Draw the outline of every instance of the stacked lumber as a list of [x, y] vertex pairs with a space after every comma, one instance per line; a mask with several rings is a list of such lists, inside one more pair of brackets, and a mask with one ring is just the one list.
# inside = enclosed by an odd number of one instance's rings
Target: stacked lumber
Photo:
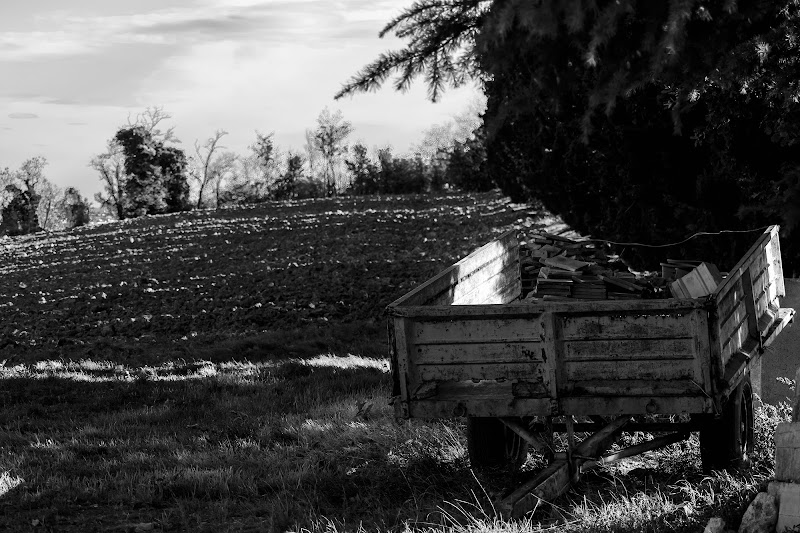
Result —
[[526, 300], [536, 299], [553, 300], [565, 299], [602, 300], [669, 298], [696, 298], [712, 294], [723, 277], [711, 263], [668, 259], [663, 263], [661, 272], [632, 273], [617, 256], [611, 255], [601, 246], [592, 241], [576, 240], [544, 232], [538, 232], [527, 237], [521, 236], [520, 250], [522, 293], [522, 298]]

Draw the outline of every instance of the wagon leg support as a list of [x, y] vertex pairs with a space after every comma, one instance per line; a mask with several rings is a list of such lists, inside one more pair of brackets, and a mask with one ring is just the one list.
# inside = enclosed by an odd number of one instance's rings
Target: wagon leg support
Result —
[[517, 420], [509, 417], [501, 418], [500, 419], [503, 424], [516, 433], [531, 445], [537, 452], [544, 453], [550, 450], [550, 446], [546, 444], [546, 442], [531, 432]]
[[580, 465], [580, 472], [584, 473], [599, 467], [605, 464], [619, 460], [663, 447], [689, 438], [690, 433], [675, 433], [673, 434], [659, 437], [643, 443], [626, 448], [597, 460], [588, 461]]
[[[560, 459], [554, 461], [531, 480], [521, 486], [500, 502], [496, 507], [505, 518], [517, 518], [534, 509], [541, 500], [551, 500], [566, 492], [579, 475], [579, 469], [573, 469], [576, 473], [575, 480], [571, 479], [569, 461]], [[580, 443], [573, 452], [575, 456], [596, 456], [602, 445], [610, 438], [619, 433], [630, 420], [629, 416], [621, 416]]]

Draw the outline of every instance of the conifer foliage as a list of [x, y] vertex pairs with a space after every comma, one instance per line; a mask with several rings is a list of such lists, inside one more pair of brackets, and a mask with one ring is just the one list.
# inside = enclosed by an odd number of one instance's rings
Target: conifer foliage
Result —
[[168, 212], [175, 212], [188, 209], [189, 188], [186, 173], [187, 162], [182, 150], [167, 146], [153, 136], [151, 132], [141, 126], [132, 126], [119, 129], [114, 139], [122, 148], [125, 160], [124, 166], [127, 177], [124, 185], [126, 198], [126, 208], [130, 217]]
[[[395, 88], [405, 89], [414, 78], [423, 76], [434, 99], [445, 86], [457, 86], [470, 79], [480, 82], [489, 100], [485, 115], [487, 171], [505, 191], [517, 199], [537, 198], [582, 232], [619, 241], [659, 243], [676, 241], [696, 231], [751, 228], [770, 223], [784, 224], [784, 255], [791, 269], [800, 267], [800, 250], [790, 236], [800, 230], [800, 148], [800, 69], [800, 3], [796, 0], [676, 0], [664, 3], [641, 0], [429, 0], [414, 3], [385, 27], [382, 34], [393, 32], [408, 42], [404, 51], [385, 53], [346, 84], [338, 96], [376, 88], [396, 73]], [[715, 250], [723, 263], [744, 252], [728, 241]], [[696, 241], [697, 249], [671, 250], [674, 254], [708, 250], [708, 241]]]

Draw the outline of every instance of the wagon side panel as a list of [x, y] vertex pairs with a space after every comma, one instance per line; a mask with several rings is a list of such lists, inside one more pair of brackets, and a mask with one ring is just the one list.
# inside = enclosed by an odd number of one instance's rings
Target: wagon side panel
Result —
[[548, 313], [514, 317], [428, 318], [419, 317], [409, 321], [406, 339], [406, 349], [414, 365], [407, 370], [409, 408], [412, 416], [423, 417], [456, 416], [506, 416], [538, 414], [550, 414], [550, 398], [555, 396], [554, 361], [548, 357], [548, 347], [545, 336]]
[[773, 226], [765, 232], [736, 266], [729, 272], [728, 276], [715, 293], [716, 311], [711, 327], [717, 329], [717, 342], [711, 349], [719, 359], [720, 377], [720, 390], [731, 390], [738, 382], [753, 358], [760, 357], [762, 350], [781, 329], [789, 310], [780, 310], [780, 297], [785, 295], [779, 239], [777, 226]]
[[706, 353], [701, 352], [702, 346], [698, 338], [707, 335], [707, 330], [702, 331], [704, 310], [635, 315], [626, 313], [592, 314], [565, 314], [561, 319], [564, 377], [559, 383], [559, 396], [589, 395], [608, 396], [695, 395], [710, 385]]
[[720, 333], [720, 350], [723, 366], [727, 365], [732, 355], [741, 349], [748, 339], [757, 341], [772, 323], [780, 306], [779, 298], [785, 294], [778, 230], [776, 225], [767, 230], [742, 259], [730, 272], [726, 280], [718, 289], [715, 294], [717, 304]]

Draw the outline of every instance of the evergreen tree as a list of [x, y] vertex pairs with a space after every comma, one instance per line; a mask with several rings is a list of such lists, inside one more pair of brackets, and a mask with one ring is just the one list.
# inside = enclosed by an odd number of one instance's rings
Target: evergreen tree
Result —
[[172, 147], [166, 147], [145, 128], [141, 126], [133, 126], [120, 129], [115, 136], [115, 140], [122, 149], [125, 161], [124, 166], [126, 177], [124, 182], [125, 208], [128, 216], [136, 216], [185, 210], [189, 207], [189, 188], [186, 172], [187, 164], [185, 155], [182, 150]]
[[335, 196], [344, 188], [340, 182], [340, 173], [339, 169], [342, 156], [347, 153], [346, 139], [352, 132], [352, 124], [344, 119], [340, 111], [332, 114], [326, 106], [317, 119], [318, 124], [313, 137], [314, 146], [321, 156], [324, 163], [323, 174], [326, 187], [326, 196]]
[[478, 135], [462, 142], [456, 140], [449, 149], [443, 151], [443, 158], [446, 164], [444, 176], [444, 181], [449, 184], [462, 190], [479, 192], [491, 190], [496, 186], [486, 167], [486, 149], [481, 129], [477, 131]]
[[296, 186], [305, 178], [303, 169], [304, 163], [303, 157], [298, 154], [292, 154], [290, 153], [287, 158], [286, 170], [273, 187], [273, 197], [277, 200], [285, 200], [294, 198], [296, 195]]
[[[471, 79], [480, 81], [489, 100], [484, 120], [486, 128], [487, 170], [504, 190], [517, 199], [541, 198], [546, 206], [582, 232], [618, 241], [672, 242], [698, 230], [742, 229], [781, 221], [784, 226], [784, 259], [789, 263], [800, 259], [800, 239], [790, 237], [799, 226], [800, 176], [800, 105], [797, 101], [800, 57], [800, 1], [739, 0], [648, 2], [633, 0], [558, 0], [538, 2], [523, 0], [423, 0], [414, 4], [383, 29], [408, 40], [406, 49], [384, 54], [347, 84], [339, 95], [374, 89], [397, 72], [396, 88], [405, 89], [415, 76], [424, 76], [433, 99], [448, 85], [457, 86]], [[714, 252], [725, 265], [745, 251], [728, 243], [710, 251], [707, 239], [682, 252]]]
[[65, 190], [63, 198], [61, 203], [63, 207], [65, 226], [68, 229], [84, 226], [90, 222], [90, 210], [87, 200], [81, 196], [79, 191], [75, 187], [70, 187]]
[[358, 195], [374, 194], [379, 192], [379, 185], [378, 168], [368, 155], [368, 150], [362, 143], [356, 143], [352, 149], [352, 157], [346, 160], [346, 165], [351, 175], [351, 192]]
[[2, 219], [0, 222], [0, 235], [6, 235], [13, 236], [33, 233], [40, 230], [36, 207], [38, 203], [38, 197], [12, 184], [6, 186], [5, 192], [11, 196], [11, 200], [2, 210]]

